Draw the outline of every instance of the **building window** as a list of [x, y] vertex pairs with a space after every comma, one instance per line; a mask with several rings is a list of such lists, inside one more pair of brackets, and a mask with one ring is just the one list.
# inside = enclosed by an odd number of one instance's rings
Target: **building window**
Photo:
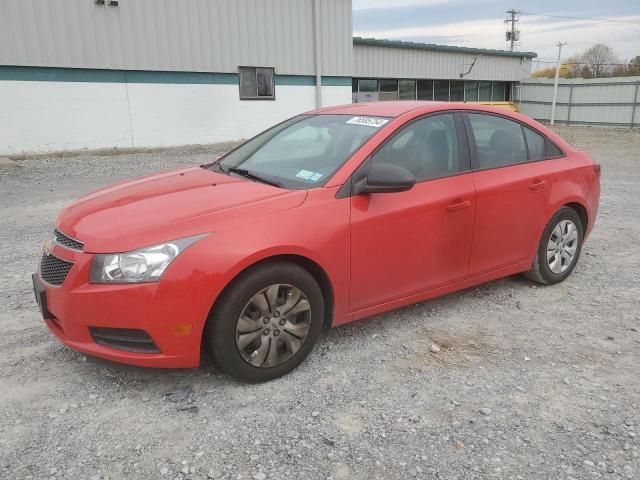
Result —
[[451, 80], [450, 83], [450, 101], [454, 102], [461, 102], [465, 100], [464, 93], [464, 81], [459, 81]]
[[394, 79], [379, 79], [379, 92], [380, 90], [379, 100], [398, 100], [398, 81]]
[[275, 99], [274, 74], [274, 68], [270, 67], [239, 67], [240, 99]]
[[363, 102], [381, 100], [426, 100], [468, 102], [492, 102], [509, 101], [511, 82], [487, 81], [452, 80], [402, 79], [362, 79], [354, 78], [352, 82], [353, 102]]
[[434, 100], [439, 101], [449, 101], [449, 80], [435, 80], [434, 83]]
[[433, 100], [433, 80], [417, 80], [417, 100]]
[[479, 81], [479, 96], [478, 100], [481, 102], [490, 102], [492, 99], [492, 81]]
[[465, 88], [465, 102], [478, 102], [478, 81], [464, 81]]
[[374, 79], [360, 79], [359, 82], [359, 92], [364, 92], [368, 93], [373, 92], [377, 92], [378, 90], [378, 81]]
[[416, 80], [399, 80], [399, 100], [416, 100]]
[[495, 101], [507, 101], [507, 93], [506, 82], [493, 82], [493, 90], [492, 99], [495, 103]]

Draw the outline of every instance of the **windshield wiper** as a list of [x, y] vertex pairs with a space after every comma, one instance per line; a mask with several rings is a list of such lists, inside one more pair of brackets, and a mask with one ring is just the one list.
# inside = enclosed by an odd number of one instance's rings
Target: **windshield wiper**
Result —
[[271, 180], [267, 179], [260, 175], [256, 173], [243, 168], [234, 167], [230, 167], [226, 169], [226, 173], [233, 173], [246, 178], [249, 179], [277, 187], [283, 188], [281, 183]]

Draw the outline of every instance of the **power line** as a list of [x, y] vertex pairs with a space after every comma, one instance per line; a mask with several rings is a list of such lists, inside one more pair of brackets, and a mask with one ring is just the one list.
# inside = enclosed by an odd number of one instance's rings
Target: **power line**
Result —
[[543, 17], [559, 19], [577, 20], [599, 22], [612, 23], [635, 24], [640, 25], [640, 20], [628, 20], [612, 19], [592, 17], [585, 17], [569, 16], [559, 15], [545, 14], [526, 12], [520, 12], [521, 15]]

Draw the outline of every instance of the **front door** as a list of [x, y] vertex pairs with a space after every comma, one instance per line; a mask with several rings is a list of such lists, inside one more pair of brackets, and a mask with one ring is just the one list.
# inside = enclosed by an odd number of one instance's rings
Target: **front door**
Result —
[[472, 176], [468, 171], [468, 152], [466, 142], [462, 142], [458, 134], [463, 129], [460, 119], [451, 112], [427, 116], [412, 122], [390, 138], [368, 161], [396, 164], [411, 171], [418, 181], [412, 189], [404, 192], [357, 195], [351, 198], [351, 311], [356, 311], [421, 292], [460, 280], [467, 276], [474, 220], [475, 194]]

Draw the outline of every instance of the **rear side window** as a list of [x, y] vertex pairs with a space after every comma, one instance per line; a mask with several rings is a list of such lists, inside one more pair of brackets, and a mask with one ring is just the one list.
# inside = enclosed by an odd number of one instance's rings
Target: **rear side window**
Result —
[[545, 138], [541, 135], [526, 127], [523, 127], [525, 134], [528, 149], [529, 153], [529, 160], [537, 160], [541, 159], [546, 158], [545, 149]]
[[546, 158], [550, 158], [562, 156], [564, 155], [563, 153], [557, 146], [547, 139], [546, 140]]
[[562, 156], [563, 154], [559, 148], [545, 137], [531, 129], [527, 127], [523, 126], [529, 154], [529, 160], [537, 160]]
[[475, 140], [477, 151], [478, 168], [482, 169], [499, 167], [521, 163], [527, 161], [527, 152], [522, 129], [519, 123], [500, 117], [492, 115], [469, 113], [468, 117]]

